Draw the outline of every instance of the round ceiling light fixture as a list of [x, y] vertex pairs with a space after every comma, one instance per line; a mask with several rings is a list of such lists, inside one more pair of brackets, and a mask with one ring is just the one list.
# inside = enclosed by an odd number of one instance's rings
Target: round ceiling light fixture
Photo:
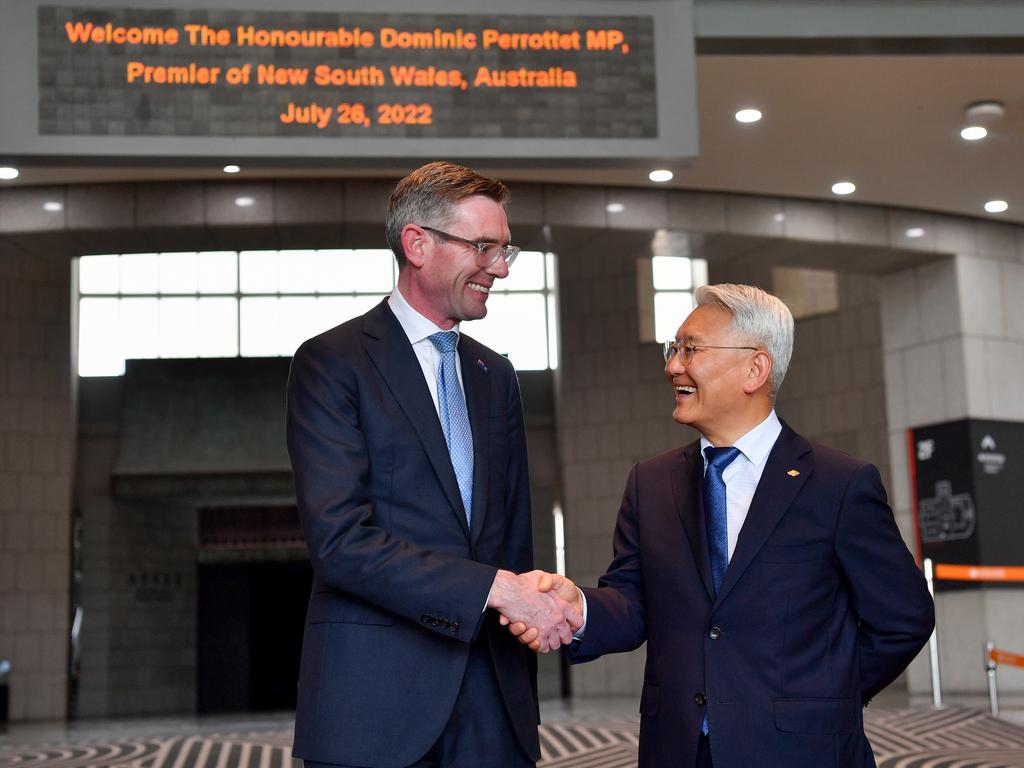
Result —
[[849, 181], [838, 181], [832, 185], [831, 190], [835, 195], [848, 195], [853, 193], [856, 189], [856, 185]]
[[990, 200], [983, 205], [986, 212], [993, 213], [1002, 213], [1009, 209], [1006, 201], [1002, 200]]
[[748, 124], [760, 121], [762, 117], [761, 111], [755, 108], [745, 108], [735, 112], [735, 118], [738, 122]]
[[971, 125], [962, 129], [960, 133], [961, 138], [967, 141], [977, 141], [983, 139], [988, 135], [988, 131], [985, 127], [977, 125]]
[[248, 196], [242, 196], [235, 198], [235, 205], [239, 207], [250, 207], [254, 205], [255, 201], [254, 197]]
[[652, 182], [661, 183], [667, 182], [672, 180], [674, 176], [673, 171], [666, 169], [658, 169], [650, 171], [649, 178]]
[[0, 167], [0, 180], [12, 180], [17, 178], [20, 174], [17, 168], [10, 167]]
[[63, 204], [58, 201], [45, 201], [42, 206], [43, 210], [47, 212], [59, 212], [63, 210]]
[[979, 125], [992, 122], [1005, 116], [1006, 111], [1005, 106], [1001, 101], [995, 100], [980, 100], [967, 105], [964, 112], [966, 118], [969, 124], [974, 125]]
[[232, 174], [239, 173], [241, 169], [238, 165], [234, 164], [224, 165], [223, 170], [224, 173]]
[[917, 239], [923, 237], [925, 233], [925, 229], [921, 227], [914, 227], [908, 228], [905, 232], [905, 237], [912, 239]]
[[606, 205], [606, 212], [614, 214], [624, 212], [625, 208], [624, 204], [617, 202], [611, 202]]

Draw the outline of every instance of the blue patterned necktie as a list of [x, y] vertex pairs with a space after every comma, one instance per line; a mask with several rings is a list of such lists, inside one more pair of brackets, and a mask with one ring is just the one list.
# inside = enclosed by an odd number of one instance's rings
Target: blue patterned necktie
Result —
[[[704, 478], [704, 507], [712, 575], [716, 596], [720, 590], [728, 565], [728, 541], [726, 485], [723, 479], [723, 471], [740, 453], [739, 449], [732, 447], [724, 447], [718, 448], [709, 446], [703, 450], [708, 463]], [[708, 718], [706, 714], [702, 724], [702, 733], [707, 736], [709, 732]]]
[[473, 471], [474, 460], [472, 435], [465, 398], [458, 382], [456, 350], [458, 335], [454, 330], [432, 334], [429, 339], [442, 355], [437, 378], [437, 387], [439, 414], [443, 431], [464, 506], [467, 524], [471, 522]]

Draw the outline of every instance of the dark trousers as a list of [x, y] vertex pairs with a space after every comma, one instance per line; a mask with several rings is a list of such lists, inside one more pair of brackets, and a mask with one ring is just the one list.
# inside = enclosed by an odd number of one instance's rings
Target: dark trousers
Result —
[[[449, 720], [437, 741], [420, 760], [413, 763], [409, 768], [532, 768], [536, 765], [523, 751], [513, 731], [499, 687], [485, 639], [483, 632], [471, 647], [466, 671], [460, 692]], [[346, 768], [340, 766], [304, 761], [305, 768]]]
[[711, 754], [709, 738], [701, 734], [699, 741], [696, 762], [696, 768], [713, 768]]

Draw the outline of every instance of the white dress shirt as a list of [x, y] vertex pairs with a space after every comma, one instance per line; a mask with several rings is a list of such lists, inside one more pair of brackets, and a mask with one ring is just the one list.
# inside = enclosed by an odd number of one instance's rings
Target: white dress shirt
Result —
[[[723, 479], [726, 489], [728, 549], [728, 557], [731, 561], [739, 534], [747, 515], [754, 494], [765, 466], [766, 460], [782, 430], [781, 423], [773, 409], [765, 420], [737, 440], [734, 445], [741, 453], [723, 470]], [[703, 450], [712, 444], [702, 435], [700, 445], [706, 473], [707, 459]]]
[[[765, 466], [766, 460], [782, 430], [781, 423], [773, 409], [765, 420], [738, 439], [733, 445], [741, 452], [723, 471], [723, 478], [726, 488], [727, 514], [728, 555], [730, 561], [735, 548], [739, 533], [744, 523], [754, 494]], [[583, 613], [584, 625], [574, 635], [575, 640], [582, 638], [586, 628], [587, 604], [585, 595], [580, 591], [583, 602]], [[702, 451], [712, 444], [702, 435], [699, 443], [706, 473], [708, 462]]]
[[[441, 359], [441, 353], [429, 339], [432, 334], [444, 331], [409, 305], [396, 286], [388, 298], [388, 304], [408, 338], [418, 359], [436, 411], [440, 417], [437, 380]], [[461, 365], [455, 365], [460, 388], [464, 389]], [[451, 330], [459, 332], [458, 322]]]

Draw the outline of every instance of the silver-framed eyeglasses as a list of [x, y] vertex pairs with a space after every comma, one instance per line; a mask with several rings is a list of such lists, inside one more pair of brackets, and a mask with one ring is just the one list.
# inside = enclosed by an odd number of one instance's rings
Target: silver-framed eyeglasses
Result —
[[484, 241], [479, 242], [466, 239], [428, 226], [420, 225], [423, 229], [445, 240], [468, 246], [476, 250], [476, 262], [481, 268], [486, 269], [496, 264], [499, 258], [503, 258], [507, 267], [511, 267], [521, 249], [517, 246]]
[[722, 349], [745, 350], [757, 351], [760, 347], [742, 346], [708, 345], [696, 345], [689, 343], [681, 342], [673, 340], [663, 342], [663, 354], [666, 364], [678, 355], [680, 360], [684, 365], [688, 365], [692, 360], [696, 352], [708, 349]]

